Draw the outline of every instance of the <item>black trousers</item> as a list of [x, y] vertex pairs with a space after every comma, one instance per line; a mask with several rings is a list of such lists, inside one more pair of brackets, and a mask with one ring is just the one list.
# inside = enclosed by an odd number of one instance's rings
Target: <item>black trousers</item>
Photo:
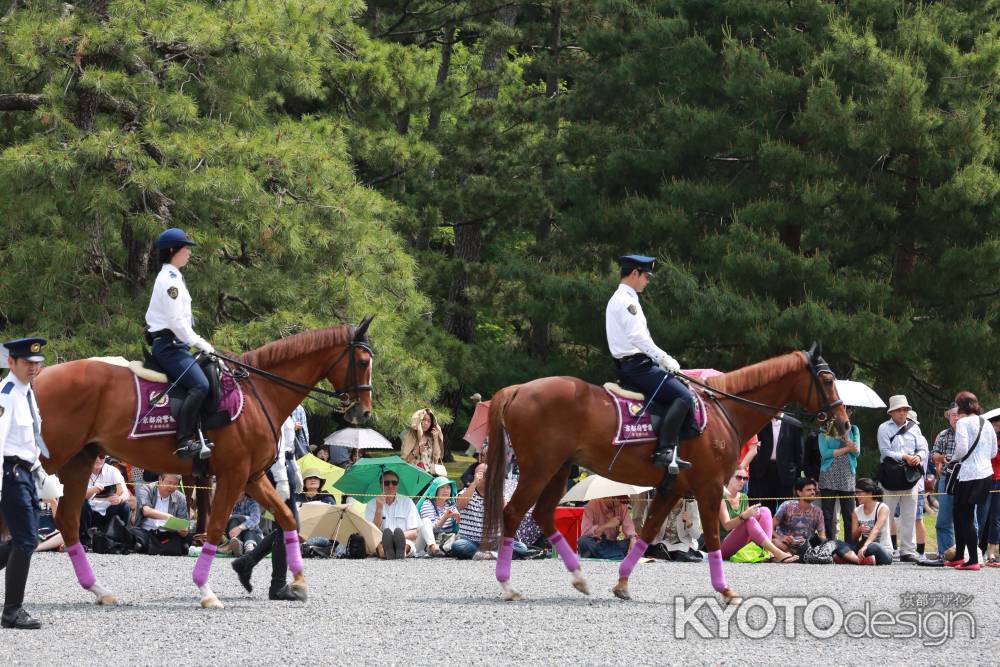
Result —
[[966, 548], [970, 556], [966, 559], [969, 564], [978, 563], [978, 533], [975, 518], [976, 505], [956, 501], [953, 506], [953, 518], [955, 534], [956, 550], [955, 559], [960, 560], [965, 559]]

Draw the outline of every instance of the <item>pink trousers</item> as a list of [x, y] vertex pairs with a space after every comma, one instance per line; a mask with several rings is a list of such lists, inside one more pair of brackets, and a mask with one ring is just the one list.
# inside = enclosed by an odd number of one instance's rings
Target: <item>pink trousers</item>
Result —
[[771, 539], [773, 525], [770, 510], [760, 506], [757, 517], [748, 519], [727, 534], [721, 545], [722, 558], [727, 560], [744, 546], [751, 541], [763, 547], [764, 542]]

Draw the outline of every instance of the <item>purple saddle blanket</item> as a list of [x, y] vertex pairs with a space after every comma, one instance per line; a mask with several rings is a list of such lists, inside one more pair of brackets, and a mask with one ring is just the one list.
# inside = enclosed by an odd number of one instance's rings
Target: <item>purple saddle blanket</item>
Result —
[[[137, 399], [137, 410], [129, 436], [130, 439], [167, 435], [176, 433], [176, 422], [171, 415], [169, 398], [165, 393], [169, 385], [157, 382], [153, 382], [134, 376]], [[230, 374], [225, 372], [220, 374], [221, 397], [218, 410], [229, 412], [231, 422], [235, 422], [241, 414], [244, 406], [244, 395], [241, 387]], [[161, 396], [154, 406], [151, 400], [158, 396]]]
[[[623, 397], [605, 388], [615, 406], [618, 426], [616, 430], [616, 434], [612, 444], [615, 446], [656, 440], [658, 435], [652, 424], [652, 413], [648, 410], [640, 415], [645, 402]], [[699, 391], [691, 391], [694, 398], [695, 407], [693, 417], [693, 425], [699, 434], [707, 427], [708, 415], [704, 401]]]

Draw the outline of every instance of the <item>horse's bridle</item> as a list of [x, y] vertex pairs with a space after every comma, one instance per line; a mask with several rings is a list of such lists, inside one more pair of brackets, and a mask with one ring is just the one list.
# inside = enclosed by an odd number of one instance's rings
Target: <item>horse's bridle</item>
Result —
[[[244, 378], [253, 373], [288, 389], [302, 393], [306, 397], [326, 406], [339, 413], [344, 413], [351, 409], [359, 400], [350, 398], [351, 393], [373, 390], [371, 384], [359, 384], [357, 378], [358, 371], [353, 350], [362, 349], [374, 356], [373, 350], [367, 339], [356, 339], [352, 336], [351, 342], [344, 349], [325, 369], [321, 377], [329, 379], [329, 374], [341, 361], [346, 354], [351, 353], [348, 362], [347, 380], [350, 384], [344, 388], [329, 390], [304, 384], [262, 369], [250, 365], [214, 351], [214, 356], [245, 371]], [[336, 404], [317, 397], [315, 394], [337, 399], [341, 402]]]
[[[819, 377], [820, 373], [833, 373], [829, 366], [818, 353], [815, 344], [812, 349], [803, 352], [807, 359], [809, 366], [811, 378], [811, 383], [806, 403], [808, 403], [815, 388], [823, 406], [819, 411], [813, 412], [795, 409], [787, 410], [780, 406], [773, 406], [746, 398], [735, 394], [731, 394], [711, 386], [699, 380], [679, 372], [676, 375], [691, 383], [701, 387], [713, 395], [723, 396], [760, 412], [770, 415], [781, 413], [784, 419], [792, 419], [799, 427], [808, 422], [815, 422], [819, 424], [823, 424], [828, 421], [834, 409], [843, 404], [842, 400], [831, 401], [828, 396]], [[732, 423], [727, 413], [727, 418]]]

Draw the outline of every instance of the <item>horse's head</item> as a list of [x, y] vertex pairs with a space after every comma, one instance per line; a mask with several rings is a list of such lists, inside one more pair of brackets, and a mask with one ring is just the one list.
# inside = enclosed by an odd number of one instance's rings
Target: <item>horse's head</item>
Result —
[[366, 316], [354, 331], [343, 361], [337, 363], [331, 368], [327, 378], [335, 387], [341, 387], [348, 405], [343, 416], [349, 423], [356, 426], [363, 424], [370, 418], [372, 411], [372, 381], [373, 351], [366, 332], [375, 316]]
[[814, 343], [810, 350], [802, 352], [807, 358], [811, 385], [808, 391], [808, 398], [805, 405], [806, 409], [816, 413], [818, 422], [824, 423], [833, 419], [839, 434], [843, 437], [850, 431], [851, 426], [849, 416], [837, 390], [835, 381], [836, 377], [829, 365], [822, 357], [820, 344]]

